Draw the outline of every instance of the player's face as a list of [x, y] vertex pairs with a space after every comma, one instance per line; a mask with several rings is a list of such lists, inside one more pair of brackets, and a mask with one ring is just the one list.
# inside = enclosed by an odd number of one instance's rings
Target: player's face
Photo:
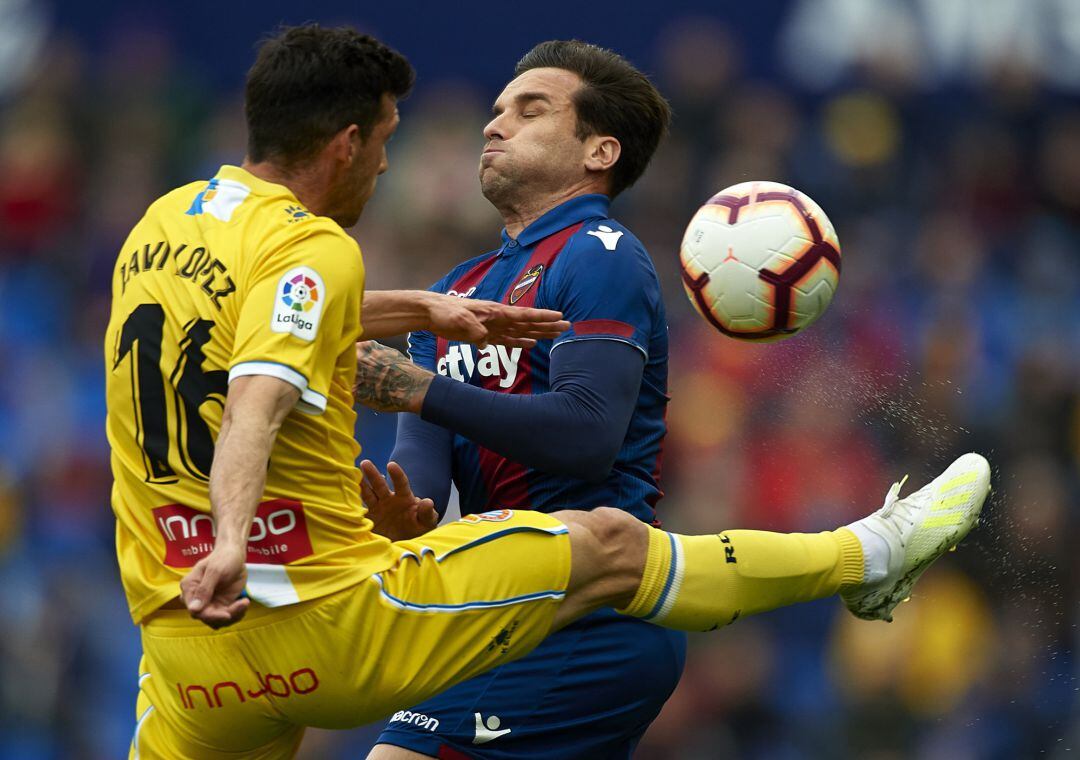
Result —
[[583, 181], [586, 176], [586, 145], [577, 135], [577, 119], [573, 101], [574, 94], [582, 85], [580, 77], [572, 72], [555, 68], [540, 68], [527, 71], [509, 83], [493, 105], [493, 118], [484, 129], [486, 144], [481, 157], [479, 172], [483, 194], [497, 207], [513, 206], [522, 199], [557, 193]]
[[336, 213], [328, 214], [344, 227], [350, 227], [358, 221], [366, 204], [374, 194], [378, 176], [387, 171], [389, 165], [386, 147], [400, 121], [395, 98], [384, 94], [380, 121], [376, 123], [367, 139], [362, 139], [358, 132], [350, 137], [351, 144], [350, 161], [342, 173]]

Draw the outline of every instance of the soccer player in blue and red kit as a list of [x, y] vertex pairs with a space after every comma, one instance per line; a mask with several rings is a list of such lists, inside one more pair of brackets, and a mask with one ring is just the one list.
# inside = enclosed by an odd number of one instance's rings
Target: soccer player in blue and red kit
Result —
[[[501, 508], [528, 508], [548, 512], [569, 508], [618, 507], [655, 526], [664, 435], [668, 360], [667, 324], [658, 279], [648, 252], [631, 232], [609, 216], [609, 201], [640, 177], [669, 123], [668, 105], [646, 77], [615, 53], [578, 42], [547, 42], [527, 54], [495, 104], [479, 172], [484, 193], [505, 217], [501, 248], [458, 265], [430, 289], [440, 293], [560, 310], [573, 328], [528, 350], [491, 345], [483, 349], [416, 331], [410, 337], [411, 360], [437, 375], [427, 394], [421, 416], [402, 414], [390, 472], [393, 492], [370, 462], [365, 462], [365, 501], [375, 517], [413, 508], [418, 530], [447, 508], [451, 479], [457, 485], [463, 516]], [[372, 757], [627, 758], [678, 682], [685, 658], [686, 635], [606, 610], [585, 617], [551, 636], [529, 656], [479, 676], [391, 718]], [[503, 647], [511, 631], [492, 631], [491, 647]], [[390, 529], [392, 538], [412, 537]]]

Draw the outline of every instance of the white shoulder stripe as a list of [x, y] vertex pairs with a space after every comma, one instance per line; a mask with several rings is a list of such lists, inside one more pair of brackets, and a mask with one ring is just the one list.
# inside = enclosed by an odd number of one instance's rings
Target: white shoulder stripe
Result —
[[325, 411], [327, 404], [327, 397], [309, 388], [307, 378], [302, 374], [286, 365], [274, 362], [260, 361], [251, 361], [237, 364], [230, 369], [228, 379], [230, 383], [237, 377], [259, 375], [275, 377], [289, 383], [301, 391], [301, 395], [297, 406], [299, 410], [308, 414], [317, 415]]

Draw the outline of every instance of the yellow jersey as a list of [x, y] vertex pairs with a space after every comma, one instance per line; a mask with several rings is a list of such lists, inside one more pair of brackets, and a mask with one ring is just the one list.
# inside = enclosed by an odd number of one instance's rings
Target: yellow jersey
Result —
[[154, 202], [126, 240], [113, 272], [111, 315], [105, 342], [108, 439], [110, 443], [118, 559], [131, 613], [136, 623], [179, 594], [178, 581], [212, 548], [215, 531], [209, 505], [209, 474], [229, 380], [242, 375], [270, 375], [289, 382], [302, 392], [297, 407], [284, 420], [271, 454], [263, 499], [256, 512], [248, 547], [248, 595], [266, 606], [285, 605], [329, 595], [389, 566], [395, 556], [390, 542], [372, 533], [361, 502], [352, 389], [356, 371], [354, 343], [360, 336], [364, 273], [359, 247], [334, 221], [309, 213], [286, 187], [264, 181], [237, 167], [223, 166], [215, 178], [180, 187]]

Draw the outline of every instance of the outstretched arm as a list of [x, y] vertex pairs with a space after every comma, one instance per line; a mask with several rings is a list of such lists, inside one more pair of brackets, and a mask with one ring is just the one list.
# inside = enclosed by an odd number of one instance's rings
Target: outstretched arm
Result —
[[639, 392], [645, 360], [638, 348], [619, 341], [591, 340], [564, 343], [551, 352], [551, 391], [536, 395], [502, 394], [438, 376], [411, 363], [403, 354], [377, 344], [362, 343], [358, 349], [357, 400], [377, 410], [418, 412], [422, 419], [446, 427], [504, 456], [534, 468], [589, 480], [601, 480], [609, 474], [627, 430]]
[[426, 330], [445, 338], [483, 345], [490, 343], [529, 348], [539, 339], [552, 339], [569, 329], [569, 322], [564, 321], [560, 312], [545, 309], [519, 308], [488, 301], [468, 299], [426, 291], [365, 291], [361, 315], [363, 337], [367, 340], [376, 340], [415, 331]]

